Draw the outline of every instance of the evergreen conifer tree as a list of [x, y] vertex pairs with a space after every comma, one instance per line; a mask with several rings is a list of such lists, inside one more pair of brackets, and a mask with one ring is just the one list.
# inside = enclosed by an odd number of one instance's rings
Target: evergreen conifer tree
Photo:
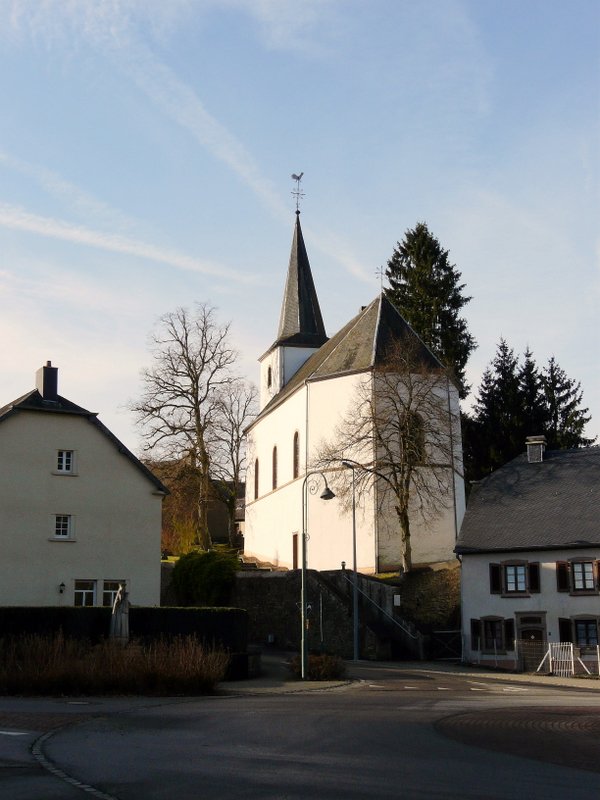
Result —
[[549, 415], [542, 385], [542, 377], [534, 360], [531, 350], [527, 348], [523, 356], [523, 362], [519, 370], [519, 387], [521, 398], [520, 439], [525, 442], [526, 437], [541, 435], [549, 428]]
[[551, 449], [563, 449], [591, 445], [596, 440], [587, 438], [583, 435], [585, 425], [590, 421], [591, 417], [588, 413], [588, 408], [581, 408], [583, 394], [580, 383], [568, 378], [566, 374], [557, 363], [554, 357], [551, 357], [542, 375], [542, 383], [548, 418], [548, 426], [546, 430], [547, 446]]
[[561, 449], [591, 445], [595, 440], [584, 437], [584, 427], [591, 419], [587, 408], [581, 408], [583, 394], [579, 383], [569, 378], [552, 357], [541, 374], [530, 350], [526, 349], [522, 364], [505, 340], [501, 339], [494, 359], [483, 375], [472, 414], [465, 416], [463, 423], [463, 437], [465, 445], [465, 467], [467, 480], [476, 480], [501, 466], [524, 451], [526, 437], [534, 435], [546, 435], [547, 449]]
[[398, 242], [393, 254], [387, 263], [386, 276], [389, 282], [386, 294], [425, 343], [447, 368], [453, 372], [459, 388], [461, 398], [467, 397], [468, 391], [465, 376], [465, 367], [471, 353], [476, 347], [475, 339], [468, 331], [466, 320], [460, 316], [460, 310], [472, 299], [463, 295], [464, 284], [459, 283], [461, 274], [449, 261], [449, 253], [430, 232], [426, 223], [419, 222], [413, 230], [407, 230], [402, 243]]

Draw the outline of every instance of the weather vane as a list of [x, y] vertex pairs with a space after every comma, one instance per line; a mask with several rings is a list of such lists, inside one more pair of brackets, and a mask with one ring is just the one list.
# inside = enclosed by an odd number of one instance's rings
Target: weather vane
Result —
[[299, 213], [299, 207], [301, 198], [305, 196], [300, 187], [300, 183], [304, 173], [300, 172], [299, 174], [292, 174], [291, 177], [296, 183], [296, 189], [290, 193], [296, 198], [296, 212]]

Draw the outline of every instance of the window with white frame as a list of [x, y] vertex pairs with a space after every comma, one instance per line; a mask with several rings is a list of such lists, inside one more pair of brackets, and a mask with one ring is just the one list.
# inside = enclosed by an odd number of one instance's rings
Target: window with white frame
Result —
[[599, 644], [598, 633], [598, 624], [596, 619], [574, 619], [575, 639], [575, 643], [580, 647], [584, 647], [589, 646], [594, 647]]
[[505, 596], [521, 595], [540, 592], [540, 567], [538, 562], [514, 561], [512, 562], [490, 563], [489, 567], [490, 589], [491, 594], [501, 594]]
[[57, 539], [70, 539], [73, 535], [73, 520], [72, 515], [64, 514], [57, 514], [54, 518], [54, 537]]
[[111, 607], [114, 605], [114, 601], [119, 588], [122, 585], [125, 591], [126, 583], [122, 580], [103, 580], [103, 588], [102, 605]]
[[557, 591], [562, 592], [569, 592], [573, 594], [583, 594], [598, 593], [600, 586], [600, 562], [593, 559], [584, 559], [580, 558], [567, 561], [556, 562]]
[[471, 619], [471, 649], [480, 651], [483, 653], [494, 653], [510, 651], [514, 650], [515, 627], [513, 618], [485, 617], [479, 619]]
[[57, 461], [56, 472], [64, 474], [72, 474], [74, 471], [74, 450], [61, 450], [63, 449], [57, 451]]
[[74, 605], [77, 607], [90, 607], [95, 605], [96, 595], [96, 580], [84, 580], [80, 579], [74, 581]]

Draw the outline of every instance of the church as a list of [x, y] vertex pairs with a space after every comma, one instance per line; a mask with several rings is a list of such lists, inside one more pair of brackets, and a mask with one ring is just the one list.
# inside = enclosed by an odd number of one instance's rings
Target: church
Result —
[[[303, 522], [307, 533], [307, 559], [309, 568], [320, 570], [340, 569], [343, 561], [350, 568], [353, 563], [353, 517], [347, 494], [337, 490], [350, 471], [342, 463], [320, 466], [318, 458], [323, 446], [357, 405], [357, 397], [374, 385], [375, 377], [391, 345], [417, 347], [424, 361], [439, 373], [443, 368], [383, 293], [366, 306], [330, 339], [326, 333], [297, 210], [290, 258], [276, 339], [260, 359], [260, 412], [247, 431], [246, 513], [244, 539], [244, 556], [285, 569], [300, 568]], [[434, 484], [440, 495], [435, 514], [425, 514], [417, 501], [412, 503], [410, 514], [412, 567], [441, 565], [454, 559], [453, 552], [465, 508], [458, 390], [448, 379], [434, 384], [446, 413], [437, 423], [452, 446]], [[355, 500], [356, 565], [359, 572], [371, 575], [403, 568], [403, 546], [401, 529], [393, 498], [386, 495], [382, 480], [374, 478]], [[326, 485], [337, 495], [327, 503], [319, 497]], [[366, 465], [375, 461], [367, 451], [358, 459], [353, 451], [355, 461]]]

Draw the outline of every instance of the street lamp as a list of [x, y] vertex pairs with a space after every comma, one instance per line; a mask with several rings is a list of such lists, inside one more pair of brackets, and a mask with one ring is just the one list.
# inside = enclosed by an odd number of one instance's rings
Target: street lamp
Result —
[[308, 483], [310, 477], [317, 476], [322, 477], [326, 487], [321, 494], [319, 499], [326, 500], [334, 499], [335, 495], [328, 485], [325, 475], [319, 470], [307, 472], [302, 485], [302, 537], [301, 556], [302, 560], [301, 579], [301, 679], [305, 681], [307, 677], [308, 655], [307, 622], [306, 586], [307, 578], [307, 558], [306, 554], [307, 530], [308, 490], [312, 494], [316, 494], [318, 487], [318, 482], [316, 478]]
[[355, 662], [359, 660], [359, 620], [358, 597], [357, 555], [356, 532], [356, 491], [355, 473], [356, 465], [350, 461], [342, 460], [342, 465], [347, 468], [352, 470], [352, 533], [353, 555], [353, 659]]

